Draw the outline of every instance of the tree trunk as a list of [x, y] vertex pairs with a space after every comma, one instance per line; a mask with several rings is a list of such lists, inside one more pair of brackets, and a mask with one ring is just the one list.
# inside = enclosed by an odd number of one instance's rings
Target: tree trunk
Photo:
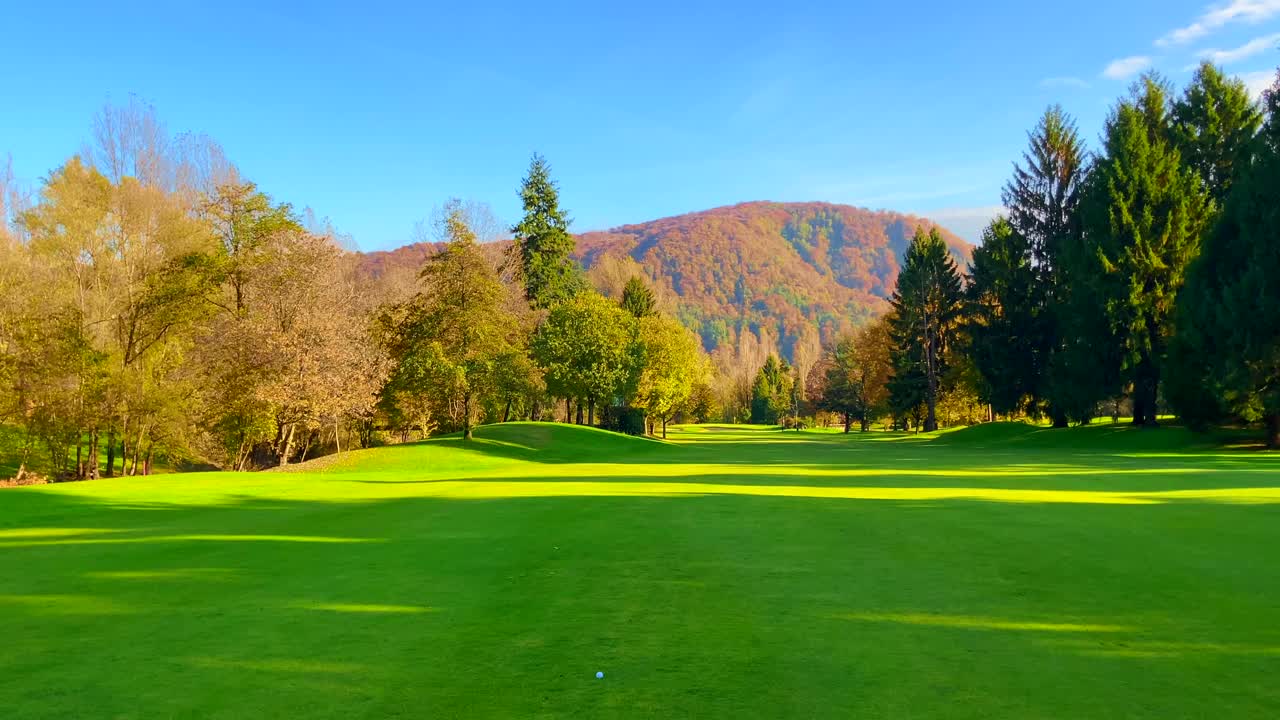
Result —
[[581, 425], [583, 424], [584, 417], [583, 408], [583, 404], [581, 399], [577, 399], [576, 404], [576, 424]]
[[96, 479], [99, 477], [98, 457], [99, 439], [99, 430], [95, 427], [90, 434], [90, 450], [88, 460], [88, 479]]
[[843, 430], [845, 434], [851, 433], [852, 422], [852, 418], [850, 414], [846, 413], [843, 416]]
[[665, 440], [667, 437], [667, 417], [664, 416], [662, 419], [662, 438]]
[[308, 430], [305, 439], [302, 451], [299, 460], [301, 462], [305, 462], [310, 449], [316, 437], [316, 432]]
[[594, 427], [594, 412], [595, 400], [594, 396], [588, 397], [588, 425]]
[[1280, 448], [1280, 413], [1274, 413], [1266, 416], [1267, 440], [1267, 445], [1271, 448], [1275, 449]]
[[508, 397], [504, 410], [502, 419], [502, 423], [506, 423], [509, 421], [511, 412], [512, 404], [512, 400]]
[[248, 453], [246, 447], [246, 437], [243, 431], [240, 434], [240, 440], [235, 457], [234, 468], [235, 471], [243, 471], [244, 465], [248, 458]]
[[152, 453], [153, 447], [149, 446], [146, 455], [144, 463], [143, 474], [150, 476], [152, 469]]
[[1158, 377], [1151, 360], [1145, 359], [1138, 365], [1134, 388], [1134, 424], [1140, 425], [1144, 427], [1154, 427], [1158, 426], [1157, 417]]
[[464, 441], [469, 441], [473, 439], [473, 433], [471, 417], [471, 396], [469, 392], [463, 394], [463, 411]]
[[82, 459], [82, 442], [77, 432], [76, 451], [76, 475], [77, 479], [84, 479], [85, 475], [84, 474], [85, 465]]
[[108, 430], [106, 445], [106, 466], [105, 477], [113, 477], [114, 473], [114, 464], [116, 447], [115, 444], [115, 430], [114, 427]]
[[284, 437], [283, 450], [279, 459], [279, 466], [284, 466], [288, 464], [292, 449], [293, 439], [296, 425], [293, 423], [288, 424], [288, 430]]
[[342, 452], [340, 440], [340, 427], [339, 423], [335, 421], [335, 425], [334, 429], [335, 435], [335, 443], [336, 453], [339, 454]]
[[566, 397], [565, 401], [566, 403], [566, 408], [565, 423], [570, 425], [573, 421], [572, 408], [572, 399]]
[[860, 432], [865, 433], [869, 431], [870, 425], [870, 421], [868, 417], [865, 416], [860, 419]]

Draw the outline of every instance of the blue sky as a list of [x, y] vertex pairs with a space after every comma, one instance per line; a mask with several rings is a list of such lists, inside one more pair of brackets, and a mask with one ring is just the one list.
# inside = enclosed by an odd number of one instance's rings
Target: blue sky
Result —
[[133, 94], [153, 104], [170, 131], [198, 131], [216, 138], [246, 175], [277, 199], [312, 208], [368, 250], [410, 242], [415, 224], [450, 196], [488, 202], [508, 224], [520, 214], [516, 189], [533, 151], [547, 155], [580, 232], [749, 200], [821, 200], [928, 214], [971, 239], [999, 204], [1000, 189], [1031, 128], [1049, 102], [1059, 102], [1076, 117], [1087, 140], [1094, 145], [1109, 106], [1139, 71], [1154, 66], [1182, 86], [1198, 58], [1209, 54], [1259, 88], [1280, 63], [1280, 0], [1080, 0], [1073, 2], [751, 3], [646, 2], [628, 3], [320, 3], [262, 9], [263, 3], [13, 2], [2, 13], [8, 71], [0, 85], [0, 157], [10, 152], [18, 179], [34, 184], [88, 140], [92, 114], [109, 99], [120, 103]]

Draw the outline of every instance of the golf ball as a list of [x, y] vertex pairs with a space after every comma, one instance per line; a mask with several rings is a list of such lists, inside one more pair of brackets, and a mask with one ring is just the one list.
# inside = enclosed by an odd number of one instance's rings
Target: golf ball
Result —
[[601, 671], [597, 671], [596, 673], [596, 677], [597, 679], [601, 679], [604, 677], [604, 673]]

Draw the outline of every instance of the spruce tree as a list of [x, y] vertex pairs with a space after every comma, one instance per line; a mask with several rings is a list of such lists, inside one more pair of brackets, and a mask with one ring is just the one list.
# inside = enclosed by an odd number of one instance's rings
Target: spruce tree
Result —
[[984, 230], [981, 243], [974, 251], [967, 291], [968, 311], [965, 326], [969, 341], [971, 358], [984, 383], [983, 398], [998, 414], [1020, 410], [1031, 400], [1031, 410], [1036, 411], [1034, 400], [1043, 375], [1047, 345], [1044, 339], [1043, 318], [1045, 313], [1031, 243], [1003, 217], [998, 217]]
[[1104, 133], [1104, 154], [1096, 164], [1085, 201], [1082, 263], [1074, 277], [1077, 283], [1087, 283], [1095, 305], [1102, 309], [1108, 328], [1118, 343], [1123, 380], [1131, 384], [1135, 424], [1155, 426], [1159, 388], [1173, 323], [1175, 298], [1183, 283], [1187, 267], [1199, 251], [1199, 241], [1211, 204], [1198, 176], [1183, 164], [1172, 138], [1168, 85], [1158, 76], [1150, 73], [1135, 84], [1130, 98], [1121, 101], [1109, 116]]
[[572, 257], [575, 247], [575, 240], [568, 230], [570, 221], [565, 211], [559, 207], [558, 185], [550, 178], [550, 167], [542, 155], [534, 154], [528, 172], [522, 183], [520, 194], [524, 211], [524, 217], [512, 230], [520, 256], [526, 299], [535, 307], [541, 309], [549, 308], [573, 296], [585, 287], [581, 271]]
[[641, 318], [657, 315], [656, 300], [653, 292], [639, 276], [633, 276], [627, 282], [624, 287], [621, 299], [621, 306], [634, 317]]
[[906, 413], [923, 402], [925, 409], [924, 430], [937, 430], [936, 407], [946, 369], [947, 350], [954, 337], [962, 310], [962, 285], [960, 275], [936, 226], [926, 234], [923, 228], [918, 228], [908, 248], [893, 297], [892, 332], [897, 350], [894, 357], [894, 379], [889, 383], [894, 408]]
[[1207, 423], [1225, 412], [1248, 421], [1264, 420], [1268, 445], [1280, 448], [1280, 316], [1274, 311], [1280, 304], [1280, 205], [1276, 199], [1280, 181], [1280, 77], [1263, 99], [1267, 119], [1249, 151], [1251, 161], [1239, 165], [1221, 217], [1206, 236], [1203, 251], [1188, 273], [1187, 285], [1179, 301], [1179, 335], [1175, 355], [1178, 378], [1172, 398], [1182, 416]]
[[1206, 61], [1200, 65], [1191, 83], [1172, 107], [1173, 138], [1184, 163], [1198, 174], [1218, 208], [1222, 207], [1231, 190], [1236, 166], [1248, 164], [1254, 137], [1262, 123], [1261, 113], [1241, 80], [1227, 77], [1220, 69]]
[[[1049, 107], [1029, 137], [1029, 146], [1003, 193], [1003, 202], [1009, 210], [1008, 224], [1010, 230], [1025, 241], [1034, 280], [1025, 294], [1005, 297], [1007, 313], [1021, 319], [1019, 339], [1026, 345], [1021, 362], [1028, 359], [1027, 353], [1033, 353], [1037, 362], [1028, 368], [1032, 375], [1023, 379], [1026, 386], [1020, 389], [1030, 397], [1030, 409], [1037, 413], [1041, 399], [1047, 401], [1047, 409], [1057, 427], [1066, 425], [1066, 388], [1053, 377], [1054, 356], [1065, 346], [1062, 336], [1065, 318], [1059, 317], [1066, 301], [1067, 283], [1063, 266], [1068, 247], [1079, 235], [1079, 203], [1086, 170], [1086, 154], [1074, 122], [1060, 106]], [[1019, 360], [1004, 358], [1004, 364], [1011, 365]]]

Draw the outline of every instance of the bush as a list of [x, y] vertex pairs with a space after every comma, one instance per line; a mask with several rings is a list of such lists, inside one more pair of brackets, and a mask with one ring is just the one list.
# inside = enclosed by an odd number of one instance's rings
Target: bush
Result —
[[600, 427], [616, 432], [640, 436], [645, 434], [645, 417], [643, 411], [637, 408], [625, 406], [606, 406], [601, 409], [601, 420]]

